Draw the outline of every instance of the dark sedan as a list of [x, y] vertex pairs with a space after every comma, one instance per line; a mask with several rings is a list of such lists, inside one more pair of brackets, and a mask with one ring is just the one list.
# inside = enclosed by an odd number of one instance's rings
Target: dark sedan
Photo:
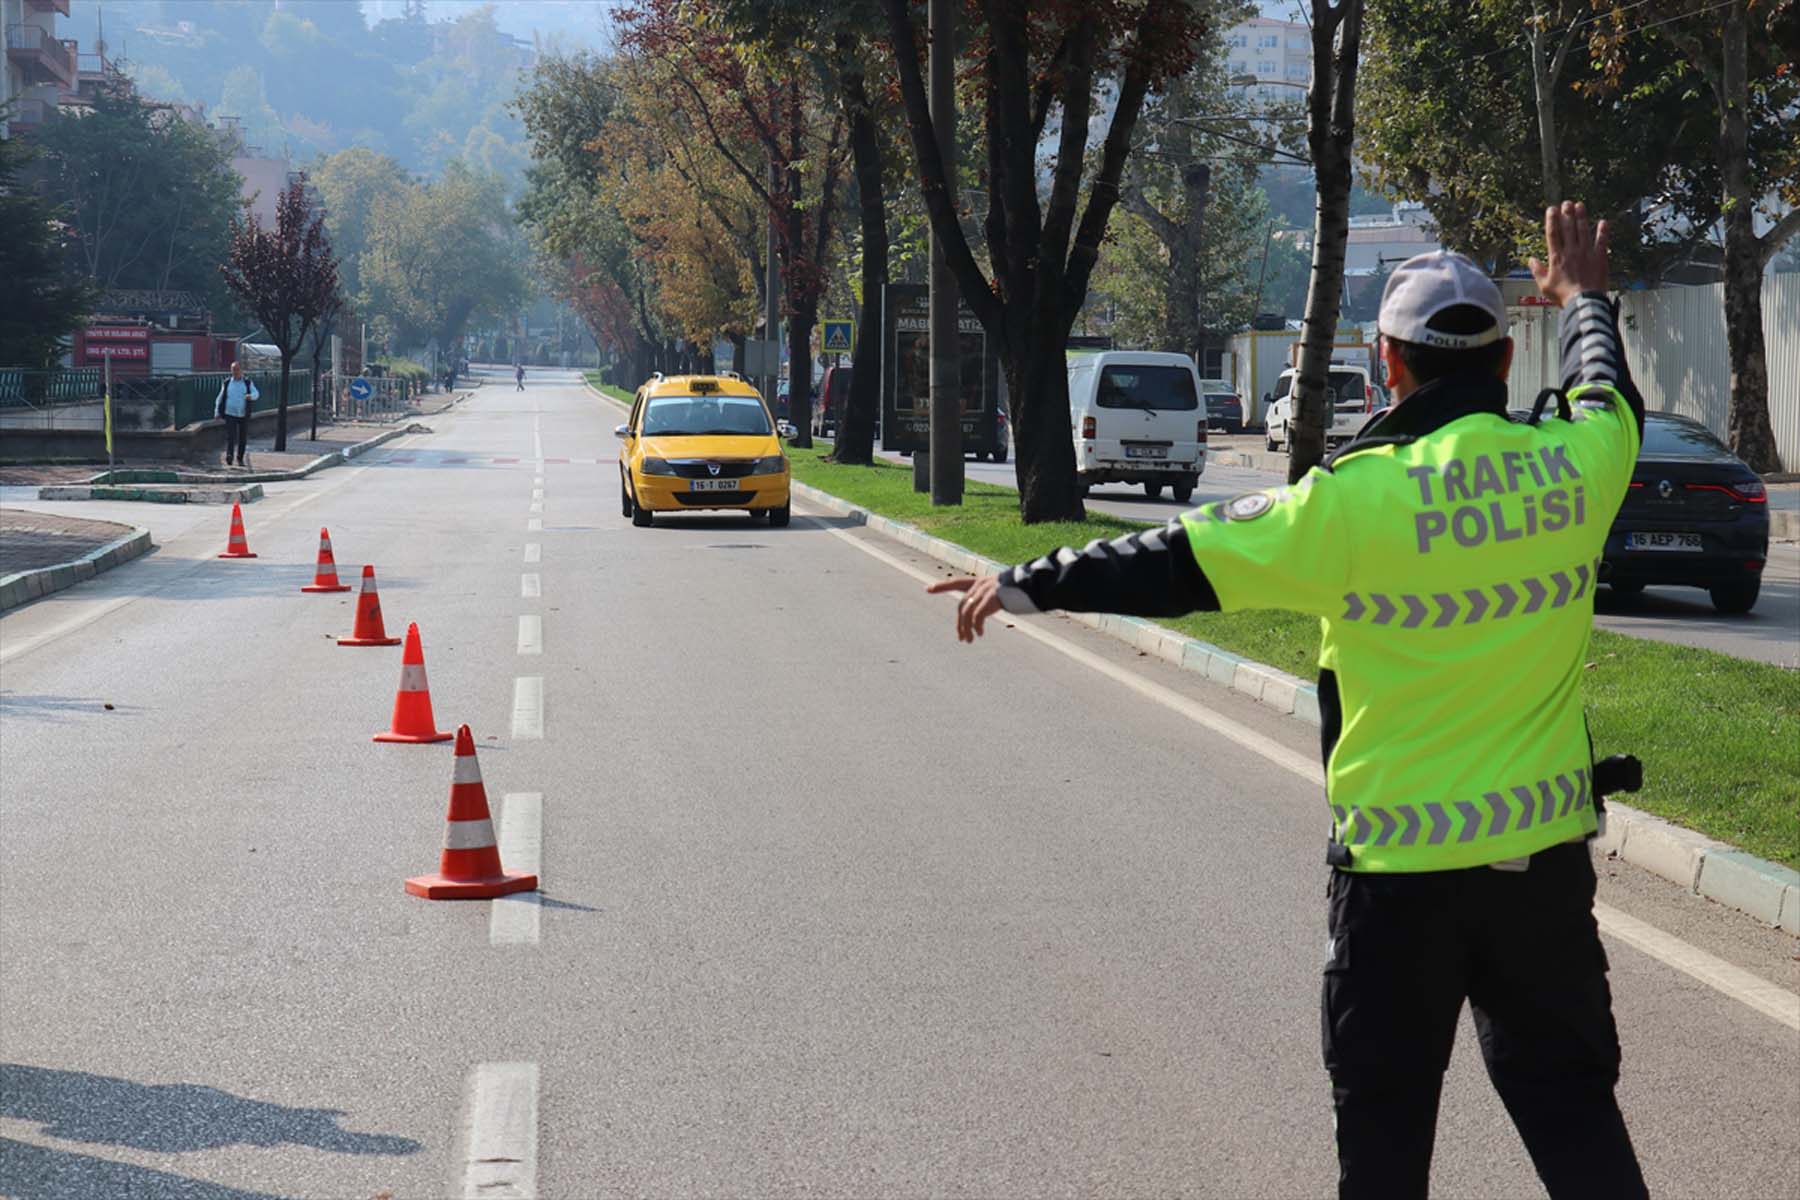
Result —
[[1694, 586], [1708, 589], [1715, 608], [1722, 613], [1747, 613], [1757, 601], [1769, 540], [1767, 493], [1763, 481], [1704, 426], [1685, 417], [1651, 412], [1646, 418], [1643, 444], [1628, 492], [1607, 538], [1601, 575], [1615, 593], [1632, 596], [1648, 585]]
[[1241, 401], [1235, 393], [1230, 391], [1209, 389], [1204, 392], [1204, 402], [1206, 410], [1208, 428], [1231, 434], [1237, 434], [1243, 432], [1243, 414]]

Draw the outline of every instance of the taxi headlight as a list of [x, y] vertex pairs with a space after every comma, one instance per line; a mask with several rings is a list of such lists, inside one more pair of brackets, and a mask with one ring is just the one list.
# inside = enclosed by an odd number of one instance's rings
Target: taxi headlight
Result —
[[749, 473], [753, 475], [779, 474], [787, 470], [787, 461], [783, 455], [775, 455], [756, 459]]
[[639, 468], [642, 473], [648, 475], [674, 475], [676, 472], [667, 460], [654, 457], [646, 457], [641, 463]]

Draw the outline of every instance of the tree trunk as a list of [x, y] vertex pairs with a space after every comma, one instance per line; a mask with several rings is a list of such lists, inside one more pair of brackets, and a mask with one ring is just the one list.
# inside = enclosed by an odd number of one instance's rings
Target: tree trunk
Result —
[[312, 369], [309, 384], [309, 392], [311, 401], [310, 428], [310, 441], [317, 442], [318, 414], [320, 406], [320, 357], [322, 349], [322, 339], [315, 339], [312, 356]]
[[1210, 194], [1211, 166], [1201, 161], [1182, 164], [1183, 211], [1173, 243], [1169, 247], [1171, 257], [1167, 325], [1167, 348], [1191, 355], [1199, 362], [1201, 334], [1199, 313], [1200, 287], [1199, 283], [1201, 246]]
[[1325, 394], [1340, 308], [1347, 240], [1354, 132], [1353, 96], [1362, 22], [1363, 0], [1342, 0], [1334, 12], [1325, 0], [1313, 0], [1313, 79], [1309, 100], [1309, 140], [1317, 188], [1312, 271], [1303, 326], [1301, 354], [1295, 381], [1297, 396], [1291, 425], [1288, 481], [1296, 482], [1323, 460], [1330, 406]]
[[843, 102], [849, 121], [849, 139], [857, 185], [861, 223], [861, 307], [850, 390], [840, 417], [833, 459], [841, 464], [872, 465], [873, 440], [880, 394], [880, 304], [888, 274], [888, 239], [882, 183], [883, 161], [880, 142], [867, 94], [862, 63], [855, 55], [851, 38], [840, 38], [839, 49], [846, 65], [842, 75]]
[[1051, 322], [1032, 325], [1004, 354], [1003, 365], [1008, 382], [1009, 411], [1016, 448], [1016, 476], [1020, 494], [1021, 518], [1026, 525], [1046, 521], [1080, 521], [1086, 516], [1077, 480], [1066, 366], [1066, 345], [1070, 323]]
[[[273, 451], [278, 453], [286, 451], [290, 371], [294, 350], [284, 345], [280, 347], [281, 359], [277, 423]], [[250, 418], [251, 412], [248, 399], [246, 399], [246, 420]]]
[[1733, 451], [1759, 474], [1780, 471], [1781, 465], [1768, 409], [1768, 378], [1761, 298], [1763, 255], [1754, 227], [1755, 196], [1749, 174], [1747, 53], [1748, 21], [1741, 1], [1727, 9], [1724, 29], [1722, 70], [1720, 74], [1720, 163], [1724, 186], [1725, 312], [1730, 368], [1729, 442]]
[[746, 337], [742, 334], [734, 333], [729, 336], [732, 346], [731, 370], [741, 377], [745, 374], [746, 360]]

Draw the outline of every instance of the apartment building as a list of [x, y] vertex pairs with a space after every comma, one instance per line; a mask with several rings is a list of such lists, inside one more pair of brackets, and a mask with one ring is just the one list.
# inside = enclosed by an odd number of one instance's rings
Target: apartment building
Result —
[[77, 41], [57, 36], [56, 17], [69, 15], [69, 0], [0, 0], [0, 29], [3, 33], [6, 53], [3, 92], [0, 97], [6, 118], [0, 121], [0, 136], [9, 136], [43, 124], [63, 93], [75, 90], [78, 85]]
[[1232, 26], [1226, 33], [1229, 71], [1234, 82], [1234, 94], [1263, 104], [1302, 100], [1310, 79], [1311, 55], [1310, 31], [1304, 23], [1265, 17], [1255, 17]]

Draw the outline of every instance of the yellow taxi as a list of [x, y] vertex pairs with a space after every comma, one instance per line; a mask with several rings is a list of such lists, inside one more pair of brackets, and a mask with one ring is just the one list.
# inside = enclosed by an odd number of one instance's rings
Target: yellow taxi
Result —
[[656, 376], [639, 387], [627, 422], [614, 430], [624, 443], [620, 459], [621, 507], [637, 527], [651, 526], [655, 513], [688, 510], [741, 509], [780, 528], [790, 523], [790, 472], [772, 417], [759, 392], [739, 378], [729, 375]]

